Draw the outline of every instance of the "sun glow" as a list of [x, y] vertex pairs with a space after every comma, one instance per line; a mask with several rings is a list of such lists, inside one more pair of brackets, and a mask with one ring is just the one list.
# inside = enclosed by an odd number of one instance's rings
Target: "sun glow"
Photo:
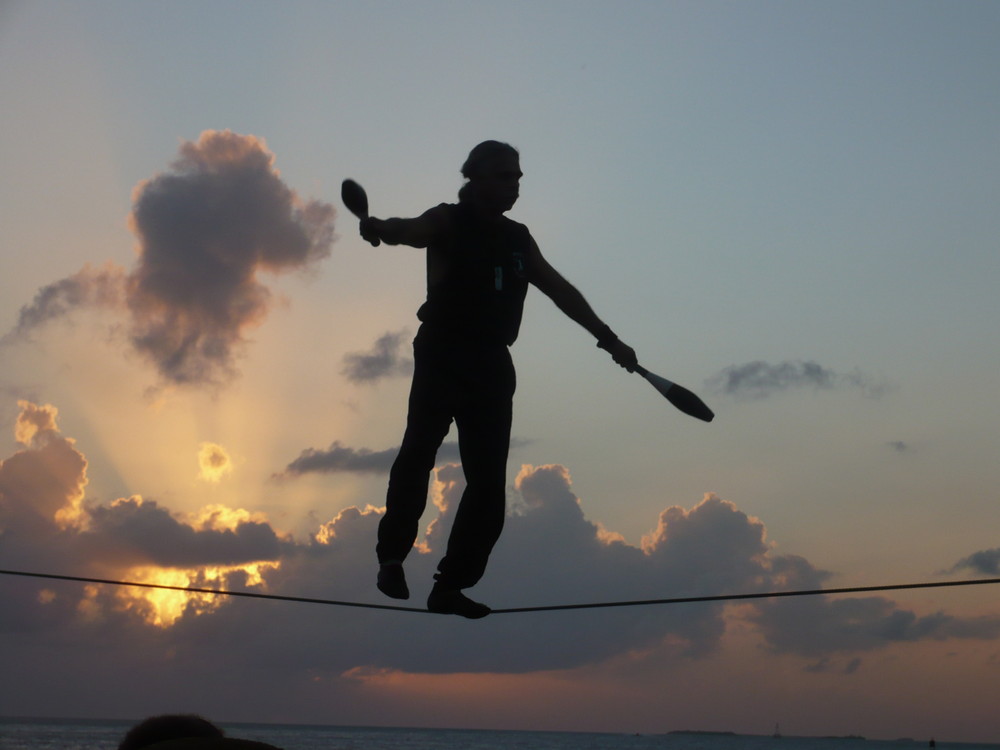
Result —
[[199, 478], [204, 481], [212, 483], [218, 483], [233, 470], [233, 466], [230, 456], [222, 446], [211, 442], [203, 442], [200, 446], [198, 456], [199, 470]]
[[[223, 605], [226, 597], [214, 594], [189, 592], [173, 589], [123, 587], [117, 593], [117, 600], [122, 608], [140, 615], [147, 624], [162, 628], [169, 628], [186, 615], [199, 616], [215, 611]], [[242, 575], [244, 585], [248, 587], [264, 585], [263, 575], [266, 571], [279, 568], [280, 562], [262, 561], [239, 565], [186, 569], [151, 567], [138, 567], [130, 569], [124, 577], [133, 582], [181, 588], [210, 588], [223, 590], [234, 573]]]

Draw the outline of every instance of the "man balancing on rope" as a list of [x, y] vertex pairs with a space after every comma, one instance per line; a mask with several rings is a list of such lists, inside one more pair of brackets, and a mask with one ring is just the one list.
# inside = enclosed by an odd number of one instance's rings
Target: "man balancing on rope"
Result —
[[407, 424], [399, 452], [390, 472], [385, 513], [378, 528], [378, 588], [389, 597], [403, 599], [410, 597], [402, 565], [417, 537], [419, 521], [426, 505], [428, 483], [437, 452], [454, 419], [466, 485], [426, 608], [432, 612], [478, 618], [488, 615], [491, 609], [461, 593], [479, 581], [504, 524], [506, 473], [516, 375], [508, 348], [517, 338], [528, 283], [534, 284], [568, 316], [589, 331], [618, 364], [631, 372], [638, 365], [634, 350], [619, 340], [592, 309], [583, 296], [546, 261], [526, 227], [504, 216], [518, 200], [521, 173], [518, 152], [507, 144], [487, 140], [474, 148], [461, 170], [467, 182], [461, 187], [458, 204], [441, 204], [414, 218], [362, 219], [360, 229], [365, 240], [427, 249], [427, 297], [417, 314], [421, 324], [414, 342], [414, 368]]

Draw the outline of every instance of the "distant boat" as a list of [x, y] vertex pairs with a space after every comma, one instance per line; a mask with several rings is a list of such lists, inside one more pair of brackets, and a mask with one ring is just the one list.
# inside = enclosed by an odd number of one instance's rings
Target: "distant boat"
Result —
[[772, 737], [776, 739], [780, 739], [782, 736], [780, 732], [779, 724], [777, 723], [776, 722]]

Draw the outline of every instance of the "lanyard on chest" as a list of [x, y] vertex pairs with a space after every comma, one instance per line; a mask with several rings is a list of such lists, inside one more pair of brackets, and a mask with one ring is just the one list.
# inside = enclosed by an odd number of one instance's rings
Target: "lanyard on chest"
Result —
[[[515, 276], [520, 279], [523, 279], [525, 274], [525, 256], [524, 252], [518, 251], [511, 252], [511, 268]], [[503, 291], [504, 287], [504, 265], [494, 265], [494, 287], [496, 291]]]

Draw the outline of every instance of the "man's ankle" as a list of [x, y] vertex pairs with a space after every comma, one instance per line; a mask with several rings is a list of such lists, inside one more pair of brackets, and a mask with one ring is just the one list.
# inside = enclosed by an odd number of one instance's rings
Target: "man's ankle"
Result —
[[474, 601], [465, 596], [460, 589], [448, 587], [439, 581], [434, 586], [428, 598], [427, 605], [429, 611], [441, 614], [455, 614], [471, 619], [479, 619], [490, 614], [491, 610], [487, 605]]
[[377, 579], [377, 588], [383, 593], [391, 598], [398, 599], [408, 599], [410, 595], [401, 561], [395, 560], [389, 560], [380, 563]]

